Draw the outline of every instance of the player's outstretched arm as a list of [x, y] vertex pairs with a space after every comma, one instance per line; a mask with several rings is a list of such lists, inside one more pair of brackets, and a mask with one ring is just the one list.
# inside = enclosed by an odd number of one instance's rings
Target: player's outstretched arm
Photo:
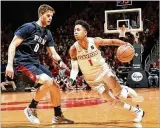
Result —
[[78, 68], [78, 64], [76, 54], [77, 53], [76, 49], [74, 45], [73, 44], [70, 48], [69, 53], [71, 60], [71, 69], [70, 76], [69, 85], [70, 87], [73, 83], [75, 79], [76, 81], [77, 74], [78, 76], [79, 69]]
[[118, 39], [105, 39], [98, 37], [95, 38], [95, 43], [97, 47], [102, 46], [119, 46], [123, 45], [128, 44], [128, 43]]
[[9, 76], [12, 80], [14, 76], [13, 64], [13, 60], [15, 55], [16, 47], [20, 45], [23, 41], [23, 38], [20, 37], [15, 35], [9, 46], [8, 53], [8, 61], [6, 69], [6, 76]]
[[68, 70], [70, 69], [64, 64], [64, 63], [61, 58], [56, 51], [54, 47], [55, 46], [49, 46], [51, 47], [47, 47], [48, 52], [52, 55], [50, 56], [57, 61], [58, 61], [59, 66]]

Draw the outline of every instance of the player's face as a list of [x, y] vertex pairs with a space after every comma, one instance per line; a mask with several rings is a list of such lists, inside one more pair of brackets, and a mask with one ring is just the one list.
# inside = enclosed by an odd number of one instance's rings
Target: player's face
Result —
[[153, 67], [156, 67], [156, 63], [153, 63]]
[[87, 36], [87, 32], [83, 26], [81, 25], [76, 25], [74, 29], [74, 36], [76, 40], [82, 40]]
[[41, 20], [42, 24], [47, 26], [51, 24], [52, 19], [53, 15], [53, 11], [48, 10], [48, 11], [44, 13], [41, 17]]

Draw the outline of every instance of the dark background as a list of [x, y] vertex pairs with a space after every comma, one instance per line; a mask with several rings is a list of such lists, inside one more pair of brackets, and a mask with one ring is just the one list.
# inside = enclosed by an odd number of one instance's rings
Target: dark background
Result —
[[55, 9], [56, 13], [54, 14], [51, 26], [53, 28], [57, 27], [63, 23], [65, 19], [66, 19], [74, 13], [75, 13], [78, 11], [79, 11], [84, 8], [87, 2], [77, 2], [71, 1], [73, 2], [65, 1], [3, 1], [1, 2], [2, 12], [2, 19], [1, 17], [2, 22], [6, 23], [10, 23], [14, 24], [14, 29], [18, 27], [20, 25], [26, 22], [34, 21], [38, 20], [38, 7], [42, 4], [47, 4], [51, 6]]
[[[25, 22], [29, 22], [38, 20], [38, 7], [42, 4], [48, 4], [54, 8], [56, 12], [53, 17], [52, 23], [50, 27], [54, 30], [56, 28], [63, 24], [65, 20], [69, 18], [71, 15], [79, 13], [83, 9], [87, 6], [90, 6], [90, 3], [96, 4], [96, 1], [1, 1], [1, 12], [2, 16], [1, 17], [2, 26], [3, 28], [3, 23], [8, 24], [6, 23], [11, 23], [13, 26], [13, 30], [14, 30], [19, 26], [25, 23]], [[132, 4], [133, 4], [132, 7], [136, 6], [136, 8], [140, 7], [142, 8], [146, 5], [147, 1], [133, 1]], [[116, 5], [117, 4], [116, 1], [107, 1], [107, 6], [109, 6], [113, 7], [113, 9], [117, 8]], [[100, 2], [98, 1], [97, 1], [98, 3]], [[102, 4], [104, 2], [103, 0]]]

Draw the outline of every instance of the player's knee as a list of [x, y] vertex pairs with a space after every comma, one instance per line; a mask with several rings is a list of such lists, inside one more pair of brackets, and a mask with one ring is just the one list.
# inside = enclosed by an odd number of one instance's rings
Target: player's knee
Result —
[[52, 85], [53, 81], [53, 79], [46, 74], [42, 74], [38, 76], [38, 81], [37, 82], [41, 84], [46, 85], [49, 87]]

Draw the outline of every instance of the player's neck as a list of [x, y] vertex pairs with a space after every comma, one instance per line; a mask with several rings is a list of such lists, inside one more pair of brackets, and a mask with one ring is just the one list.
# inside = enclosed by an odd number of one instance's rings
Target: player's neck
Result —
[[43, 25], [43, 24], [39, 19], [36, 23], [41, 27], [46, 27], [46, 25]]
[[78, 42], [80, 46], [84, 49], [88, 49], [88, 41], [86, 37], [84, 40], [79, 40]]

